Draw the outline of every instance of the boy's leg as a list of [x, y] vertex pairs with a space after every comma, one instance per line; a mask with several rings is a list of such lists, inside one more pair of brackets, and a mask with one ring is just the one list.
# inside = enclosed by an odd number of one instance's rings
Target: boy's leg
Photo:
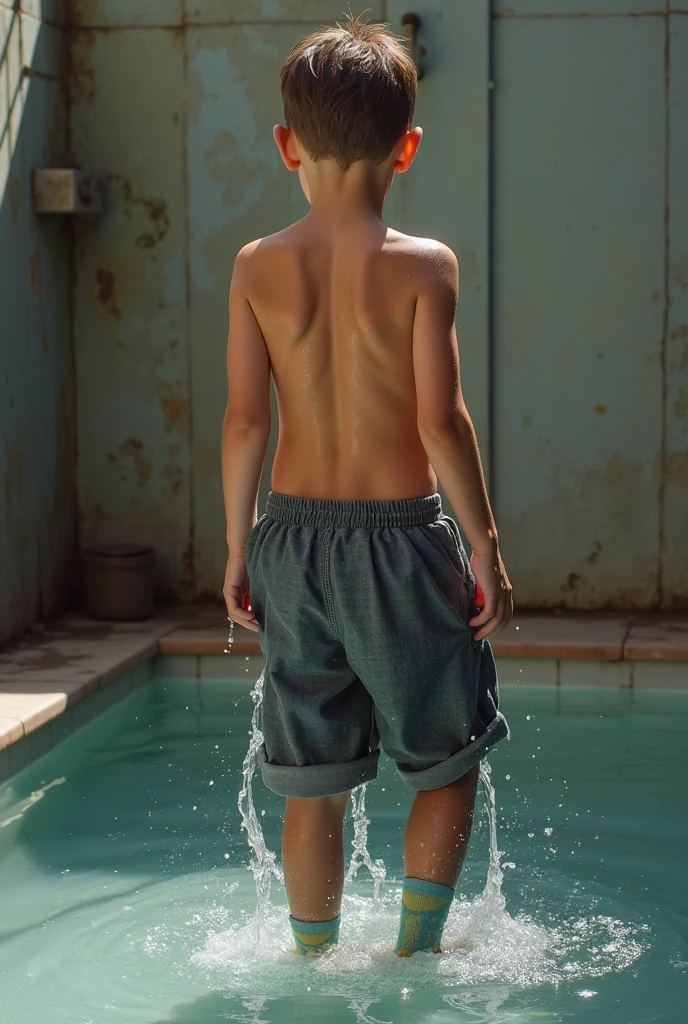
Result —
[[283, 857], [285, 881], [291, 913], [291, 920], [298, 952], [316, 951], [337, 942], [344, 874], [343, 822], [350, 794], [346, 792], [335, 796], [307, 799], [287, 798], [283, 835]]
[[479, 764], [455, 782], [440, 789], [417, 792], [409, 817], [405, 836], [404, 857], [405, 876], [422, 879], [455, 888], [465, 855], [471, 832], [475, 799], [479, 773]]
[[408, 956], [420, 949], [437, 950], [470, 838], [479, 771], [478, 764], [456, 782], [436, 790], [418, 791], [407, 824], [404, 853], [404, 884], [402, 896], [402, 913], [397, 951], [400, 956]]

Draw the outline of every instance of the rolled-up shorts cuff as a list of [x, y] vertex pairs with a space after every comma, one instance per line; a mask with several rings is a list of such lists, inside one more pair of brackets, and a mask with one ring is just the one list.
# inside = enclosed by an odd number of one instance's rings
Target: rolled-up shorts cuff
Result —
[[483, 733], [461, 750], [447, 759], [434, 766], [417, 771], [403, 770], [397, 763], [397, 769], [404, 783], [411, 788], [419, 791], [439, 789], [456, 781], [478, 764], [495, 743], [508, 736], [508, 728], [505, 717], [498, 711]]
[[264, 783], [271, 791], [281, 796], [299, 798], [315, 798], [335, 795], [346, 792], [376, 778], [378, 770], [379, 748], [356, 761], [337, 764], [324, 764], [312, 766], [282, 766], [268, 763], [266, 749], [264, 743], [257, 752]]

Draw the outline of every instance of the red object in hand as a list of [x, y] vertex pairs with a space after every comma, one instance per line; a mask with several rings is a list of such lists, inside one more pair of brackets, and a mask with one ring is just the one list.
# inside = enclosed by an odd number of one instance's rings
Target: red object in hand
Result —
[[476, 606], [479, 611], [482, 611], [485, 605], [485, 598], [482, 589], [479, 584], [476, 584], [475, 596], [475, 600]]
[[241, 605], [243, 610], [247, 610], [247, 611], [251, 610], [250, 603], [250, 593], [247, 591], [243, 596]]

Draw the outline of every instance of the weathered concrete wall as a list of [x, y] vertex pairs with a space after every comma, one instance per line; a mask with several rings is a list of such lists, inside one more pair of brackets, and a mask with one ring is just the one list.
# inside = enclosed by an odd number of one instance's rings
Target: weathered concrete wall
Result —
[[0, 0], [0, 475], [0, 642], [39, 620], [50, 618], [72, 602], [77, 574], [73, 402], [73, 386], [70, 341], [70, 287], [69, 226], [62, 219], [36, 218], [31, 207], [31, 171], [35, 167], [60, 165], [64, 159], [67, 139], [66, 104], [60, 80], [65, 51], [64, 6], [57, 0], [25, 0], [20, 4]]
[[688, 605], [688, 297], [688, 211], [685, 184], [688, 179], [688, 15], [661, 0], [499, 0], [493, 28], [495, 79], [493, 246], [495, 471], [493, 478], [503, 549], [521, 605], [540, 606], [649, 608]]
[[[505, 555], [521, 606], [650, 607], [688, 604], [688, 404], [686, 264], [688, 149], [686, 58], [688, 7], [664, 0], [417, 0], [379, 0], [370, 7], [397, 30], [409, 6], [422, 16], [427, 73], [420, 87], [417, 120], [427, 131], [416, 166], [393, 187], [388, 214], [401, 229], [440, 236], [458, 251], [463, 269], [459, 323], [465, 388], [490, 472]], [[220, 473], [220, 430], [226, 395], [224, 368], [228, 284], [234, 254], [245, 241], [276, 229], [306, 209], [295, 178], [282, 169], [269, 132], [281, 115], [277, 71], [292, 41], [312, 27], [341, 16], [342, 0], [74, 0], [70, 124], [76, 158], [108, 181], [108, 213], [99, 222], [77, 224], [75, 325], [80, 461], [81, 528], [84, 540], [148, 539], [159, 549], [161, 589], [184, 599], [219, 593], [225, 556]]]

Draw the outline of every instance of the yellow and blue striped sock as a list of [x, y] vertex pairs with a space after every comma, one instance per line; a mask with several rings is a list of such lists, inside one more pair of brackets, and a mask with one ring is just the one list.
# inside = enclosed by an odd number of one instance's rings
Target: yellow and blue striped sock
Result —
[[398, 956], [407, 957], [420, 950], [429, 950], [440, 952], [439, 946], [455, 890], [440, 884], [414, 878], [406, 877], [403, 883], [400, 927], [396, 950]]
[[310, 953], [319, 953], [338, 942], [341, 914], [329, 921], [321, 922], [306, 922], [298, 920], [291, 916], [289, 918], [292, 928], [296, 945], [294, 952], [303, 955]]

